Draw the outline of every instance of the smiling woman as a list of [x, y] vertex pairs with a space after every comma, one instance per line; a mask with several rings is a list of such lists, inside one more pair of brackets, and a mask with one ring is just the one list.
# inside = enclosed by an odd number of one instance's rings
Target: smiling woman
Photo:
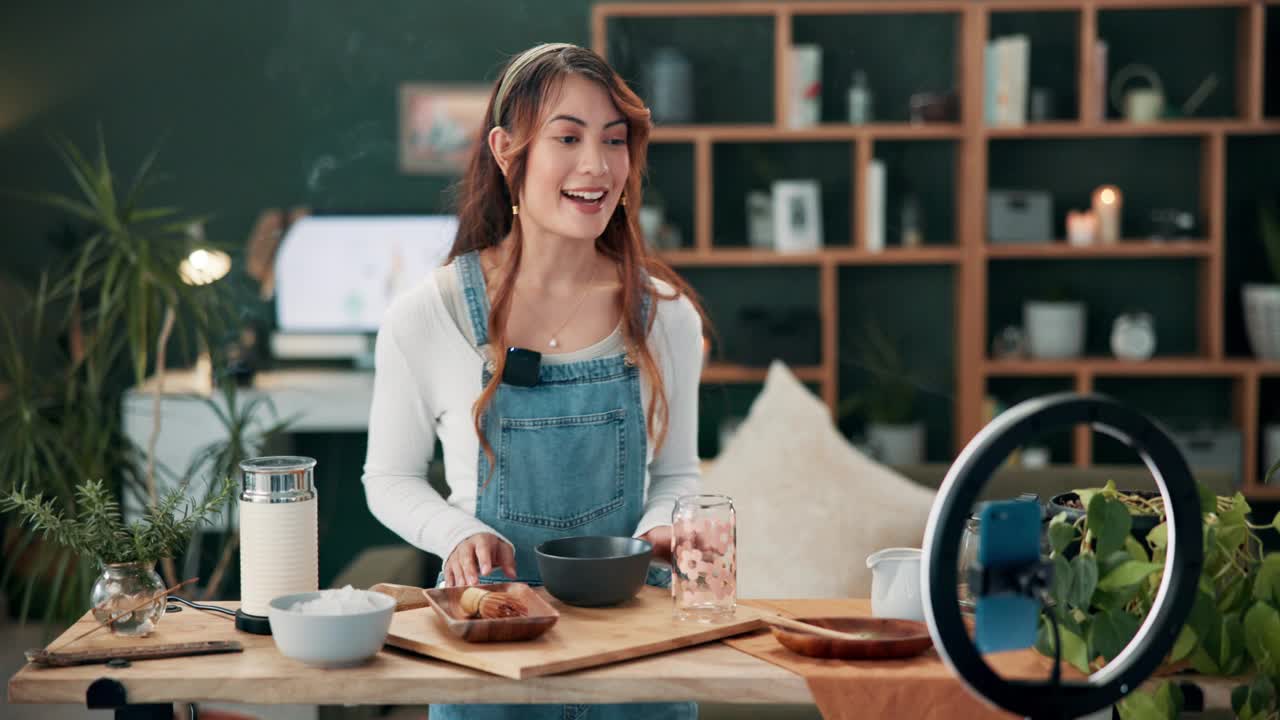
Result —
[[[696, 451], [698, 386], [702, 360], [702, 311], [688, 286], [646, 248], [631, 209], [638, 208], [650, 125], [649, 111], [601, 57], [583, 47], [540, 44], [513, 59], [502, 72], [486, 111], [486, 124], [459, 189], [458, 234], [448, 263], [392, 305], [380, 330], [364, 484], [372, 513], [412, 544], [446, 559], [439, 584], [455, 587], [506, 581], [542, 584], [534, 549], [544, 542], [574, 536], [636, 537], [650, 542], [658, 560], [670, 560], [672, 514], [677, 497], [699, 493], [701, 481]], [[580, 716], [585, 708], [554, 706], [433, 706], [431, 718], [555, 718]], [[693, 703], [592, 706], [592, 718], [689, 718], [697, 715]], [[446, 501], [428, 485], [425, 474], [437, 436], [441, 441], [450, 496]], [[650, 584], [668, 585], [670, 569], [654, 565], [647, 576]]]

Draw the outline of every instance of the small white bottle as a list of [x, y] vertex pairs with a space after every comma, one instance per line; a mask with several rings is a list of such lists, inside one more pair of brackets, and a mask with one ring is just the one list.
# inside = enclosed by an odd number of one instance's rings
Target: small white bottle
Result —
[[872, 119], [872, 106], [873, 102], [870, 88], [867, 81], [866, 73], [861, 70], [856, 70], [853, 77], [853, 83], [848, 90], [849, 110], [849, 122], [854, 125], [869, 123]]

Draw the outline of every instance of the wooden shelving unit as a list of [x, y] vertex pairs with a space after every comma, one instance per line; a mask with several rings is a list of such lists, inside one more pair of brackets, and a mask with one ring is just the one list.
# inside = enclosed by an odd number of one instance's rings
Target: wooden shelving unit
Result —
[[[606, 3], [592, 7], [592, 47], [607, 57], [609, 20], [625, 18], [667, 19], [751, 16], [773, 20], [773, 123], [658, 126], [651, 142], [692, 145], [694, 190], [693, 243], [688, 249], [663, 253], [675, 267], [814, 267], [819, 269], [822, 364], [794, 369], [802, 381], [819, 384], [824, 401], [834, 409], [838, 398], [839, 268], [855, 266], [944, 265], [954, 270], [955, 378], [954, 441], [957, 452], [981, 427], [988, 379], [1013, 377], [1065, 379], [1079, 392], [1092, 392], [1096, 378], [1220, 378], [1232, 382], [1234, 419], [1244, 438], [1244, 492], [1254, 498], [1280, 500], [1280, 489], [1259, 483], [1259, 397], [1262, 378], [1280, 377], [1280, 363], [1226, 356], [1224, 348], [1224, 279], [1227, 139], [1238, 135], [1280, 135], [1280, 121], [1264, 116], [1264, 79], [1267, 12], [1280, 12], [1280, 2], [1254, 0], [944, 0], [775, 2]], [[1099, 113], [1090, 88], [1099, 14], [1104, 11], [1189, 9], [1228, 8], [1240, 11], [1236, 63], [1237, 117], [1144, 123], [1082, 120], [1049, 122], [1016, 127], [987, 127], [983, 115], [984, 49], [989, 38], [992, 14], [1067, 11], [1079, 15], [1076, 35], [1078, 118], [1096, 118]], [[990, 143], [1024, 140], [1099, 138], [1193, 138], [1201, 145], [1200, 211], [1205, 237], [1165, 244], [1136, 238], [1108, 246], [1072, 247], [1059, 242], [1039, 245], [988, 245], [986, 235], [985, 207]], [[1198, 266], [1198, 348], [1195, 357], [1158, 357], [1140, 364], [1101, 357], [1062, 361], [996, 361], [988, 358], [988, 277], [990, 264], [1010, 260], [1109, 260], [1133, 262], [1154, 258], [1188, 259]], [[959, 122], [934, 124], [876, 123], [865, 125], [825, 124], [803, 130], [786, 127], [789, 73], [787, 58], [798, 16], [949, 14], [956, 19], [955, 89], [961, 99]], [[793, 254], [713, 246], [713, 147], [722, 143], [800, 143], [836, 141], [849, 143], [850, 237], [831, 239], [821, 252]], [[955, 147], [953, 245], [869, 252], [860, 231], [867, 213], [860, 193], [878, 142], [919, 140], [951, 141]], [[766, 369], [714, 364], [704, 372], [704, 383], [758, 383], [764, 380]], [[1087, 467], [1092, 461], [1092, 432], [1082, 426], [1073, 437], [1074, 464]]]

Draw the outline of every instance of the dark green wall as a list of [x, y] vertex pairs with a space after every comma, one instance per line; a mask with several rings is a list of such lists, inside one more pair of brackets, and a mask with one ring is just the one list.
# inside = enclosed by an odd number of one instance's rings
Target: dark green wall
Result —
[[[240, 243], [260, 208], [305, 204], [319, 209], [432, 211], [443, 207], [444, 179], [400, 174], [397, 165], [397, 89], [401, 82], [490, 83], [502, 59], [539, 41], [589, 42], [589, 0], [542, 2], [395, 0], [373, 4], [299, 0], [259, 3], [237, 0], [219, 3], [163, 3], [20, 2], [0, 10], [0, 187], [71, 190], [43, 135], [49, 131], [64, 133], [82, 145], [92, 144], [94, 123], [101, 123], [116, 165], [129, 175], [149, 148], [164, 139], [159, 166], [172, 180], [155, 191], [154, 198], [197, 212], [217, 213], [209, 233]], [[27, 272], [49, 259], [42, 241], [52, 217], [0, 199], [5, 269]]]
[[[206, 3], [21, 1], [0, 8], [0, 188], [72, 190], [44, 135], [56, 131], [87, 147], [100, 123], [117, 168], [128, 177], [147, 151], [163, 140], [159, 169], [170, 178], [152, 193], [153, 201], [215, 216], [209, 234], [240, 245], [261, 208], [306, 205], [325, 211], [439, 211], [449, 179], [400, 174], [397, 165], [397, 89], [402, 82], [489, 83], [503, 58], [540, 41], [589, 42], [590, 0], [347, 3], [330, 0]], [[996, 141], [989, 155], [992, 185], [1037, 186], [1053, 192], [1058, 223], [1068, 207], [1082, 207], [1093, 184], [1119, 179], [1126, 187], [1126, 221], [1139, 233], [1152, 206], [1198, 203], [1200, 148], [1195, 140], [1130, 138], [1089, 141]], [[841, 352], [850, 354], [863, 317], [875, 316], [912, 351], [912, 371], [922, 378], [921, 411], [929, 424], [929, 459], [949, 459], [954, 388], [952, 270], [931, 268], [853, 268], [840, 272]], [[670, 25], [647, 20], [614, 23], [611, 44], [623, 75], [638, 82], [644, 54], [658, 43], [675, 43], [695, 60], [699, 120], [710, 122], [768, 122], [772, 117], [772, 36], [766, 22], [736, 20]], [[915, 89], [945, 90], [954, 76], [955, 23], [946, 16], [916, 19], [796, 20], [797, 38], [830, 46], [824, 119], [838, 121], [851, 69], [869, 67], [881, 117], [903, 119], [905, 98]], [[1196, 338], [1192, 262], [1144, 263], [1139, 277], [1120, 263], [998, 262], [992, 271], [991, 328], [1015, 319], [1021, 295], [1049, 285], [1072, 283], [1101, 311], [1090, 319], [1090, 349], [1102, 353], [1109, 313], [1141, 301], [1157, 314], [1161, 352], [1189, 352]], [[1098, 25], [1113, 47], [1113, 68], [1132, 60], [1153, 63], [1177, 103], [1211, 70], [1224, 81], [1203, 111], [1214, 117], [1234, 113], [1234, 10], [1104, 14]], [[742, 193], [783, 175], [824, 178], [828, 242], [843, 242], [849, 227], [848, 147], [735, 144], [716, 147], [716, 243], [743, 245]], [[1228, 147], [1227, 349], [1234, 355], [1248, 352], [1239, 317], [1238, 283], [1262, 278], [1253, 209], [1263, 190], [1279, 190], [1280, 141], [1233, 137]], [[953, 242], [955, 142], [901, 142], [878, 145], [875, 153], [891, 165], [890, 203], [909, 189], [922, 194], [928, 243]], [[708, 303], [728, 349], [744, 342], [734, 314], [745, 306], [779, 299], [816, 308], [815, 272], [757, 270], [689, 273]], [[1027, 31], [1033, 37], [1032, 80], [1056, 91], [1060, 114], [1075, 112], [1076, 13], [999, 13], [992, 17], [992, 34]], [[56, 216], [0, 197], [0, 275], [28, 279], [54, 257], [48, 238], [60, 228]], [[685, 144], [654, 150], [654, 178], [687, 242], [692, 241], [692, 149]], [[722, 415], [744, 413], [753, 388], [705, 389], [704, 436]], [[351, 437], [330, 464], [344, 483], [356, 482], [363, 443]], [[991, 386], [1011, 399], [1058, 387], [1051, 381], [1007, 379]], [[855, 365], [841, 370], [842, 392], [855, 391], [863, 381]], [[1159, 389], [1134, 396], [1161, 410]], [[1280, 46], [1280, 31], [1273, 16], [1267, 46]], [[1277, 92], [1268, 89], [1266, 109], [1280, 114]]]

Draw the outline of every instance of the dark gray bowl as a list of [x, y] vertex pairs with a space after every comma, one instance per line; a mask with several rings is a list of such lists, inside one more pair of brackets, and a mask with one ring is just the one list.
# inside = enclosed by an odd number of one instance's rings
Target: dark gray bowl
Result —
[[649, 542], [629, 537], [601, 536], [580, 536], [553, 540], [542, 543], [534, 549], [542, 579], [548, 592], [566, 604], [590, 607], [616, 605], [633, 598], [645, 583], [653, 547]]

